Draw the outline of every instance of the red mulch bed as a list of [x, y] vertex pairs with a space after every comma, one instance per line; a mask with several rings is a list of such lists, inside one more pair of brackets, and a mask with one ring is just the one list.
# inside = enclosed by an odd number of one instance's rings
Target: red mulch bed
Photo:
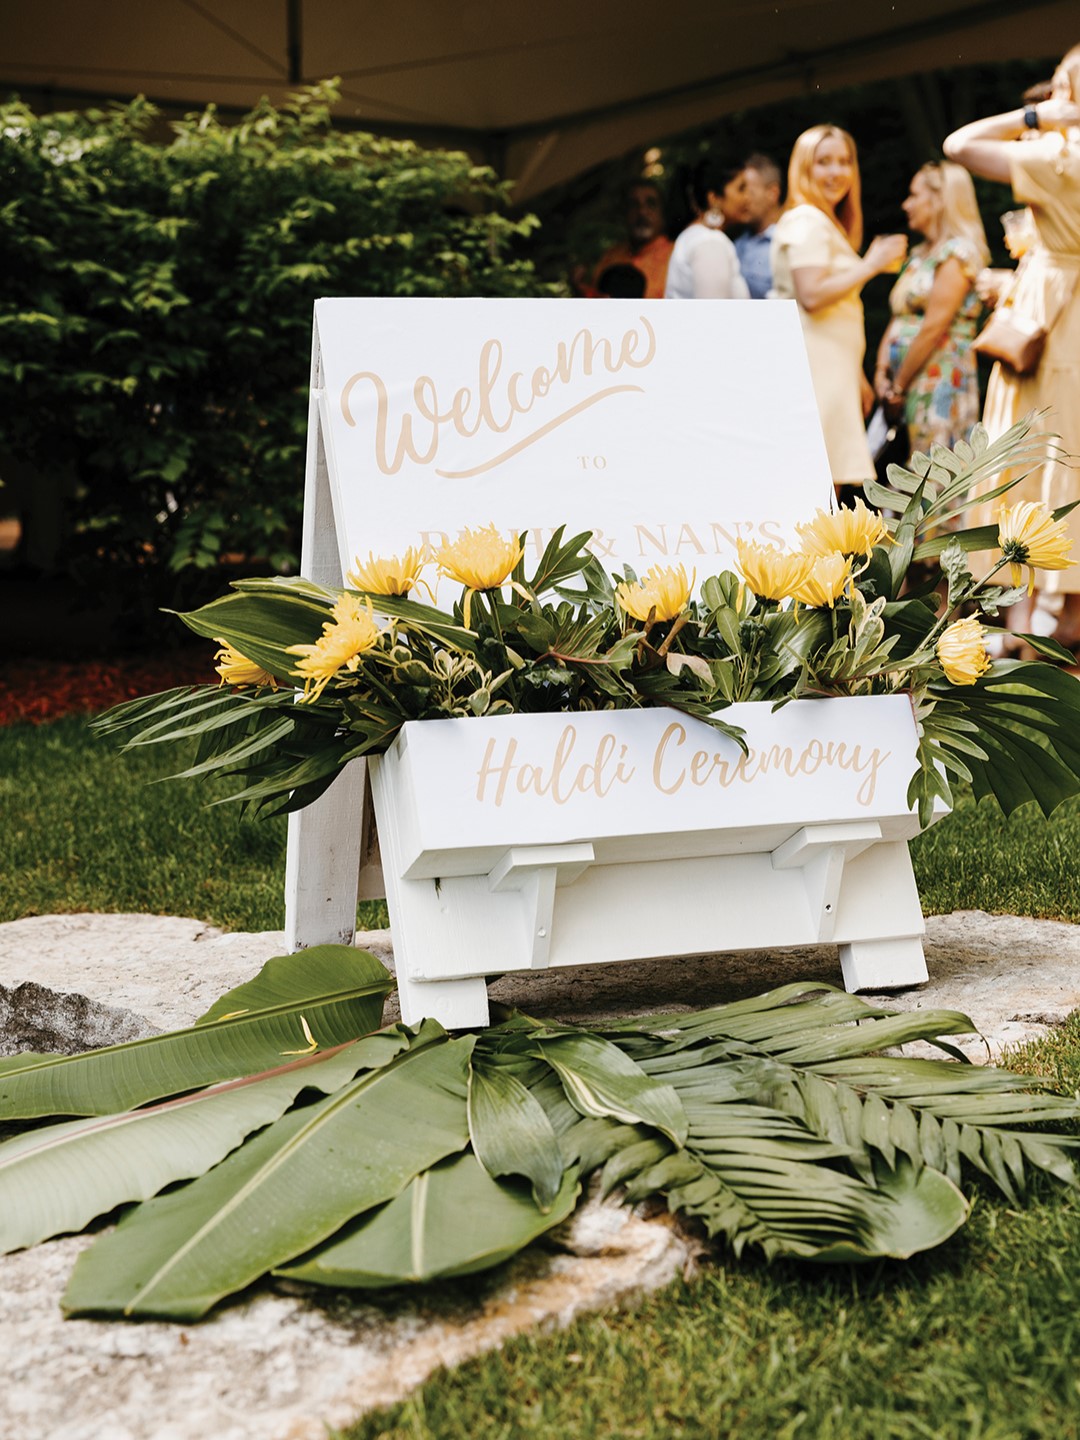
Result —
[[120, 702], [186, 684], [215, 683], [214, 650], [210, 645], [167, 652], [158, 656], [136, 655], [117, 658], [76, 661], [16, 659], [0, 667], [0, 725], [19, 723], [41, 724], [72, 714], [100, 712]]

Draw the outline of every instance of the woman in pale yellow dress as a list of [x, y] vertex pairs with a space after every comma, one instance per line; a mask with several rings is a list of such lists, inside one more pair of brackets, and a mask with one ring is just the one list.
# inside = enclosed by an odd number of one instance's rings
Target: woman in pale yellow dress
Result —
[[860, 183], [855, 145], [850, 135], [835, 126], [821, 124], [803, 133], [795, 142], [789, 165], [787, 206], [776, 225], [772, 245], [774, 296], [797, 300], [832, 477], [836, 486], [860, 486], [875, 473], [866, 439], [865, 420], [875, 398], [861, 367], [865, 351], [864, 316], [860, 293], [867, 281], [877, 274], [899, 269], [906, 250], [906, 238], [899, 235], [877, 237], [860, 258], [863, 228]]
[[[1011, 303], [1016, 314], [1050, 327], [1046, 346], [1036, 372], [1022, 377], [1000, 363], [993, 367], [986, 398], [983, 420], [992, 440], [1033, 410], [1049, 410], [1037, 423], [1057, 437], [1061, 452], [1002, 497], [1007, 505], [1022, 500], [1041, 500], [1052, 509], [1080, 498], [1080, 46], [1074, 46], [1055, 70], [1050, 97], [1034, 105], [966, 125], [945, 140], [945, 153], [977, 175], [1011, 185], [1017, 202], [1030, 207], [1036, 239], [1023, 258], [1011, 292], [1001, 303]], [[1067, 569], [1040, 573], [1049, 608], [1060, 612], [1055, 637], [1070, 647], [1080, 642], [1080, 564]], [[1074, 557], [1080, 559], [1080, 508], [1068, 517]], [[969, 524], [992, 523], [1001, 499], [986, 506], [994, 515], [971, 513]], [[1014, 628], [1025, 629], [1028, 619], [1014, 612], [1011, 617]]]

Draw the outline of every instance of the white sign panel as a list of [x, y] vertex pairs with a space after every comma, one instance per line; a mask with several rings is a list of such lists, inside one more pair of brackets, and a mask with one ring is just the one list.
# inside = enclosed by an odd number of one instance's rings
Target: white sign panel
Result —
[[463, 527], [493, 524], [506, 533], [528, 530], [530, 549], [537, 555], [556, 526], [595, 531], [594, 551], [609, 571], [681, 562], [701, 578], [731, 566], [736, 536], [790, 545], [795, 523], [830, 503], [830, 477], [795, 303], [736, 301], [663, 302], [373, 298], [320, 300], [316, 305], [319, 408], [343, 568], [357, 555], [399, 553], [407, 545], [439, 544]]
[[737, 704], [723, 711], [722, 719], [745, 730], [747, 751], [709, 725], [665, 708], [422, 722], [408, 726], [393, 747], [407, 782], [399, 793], [402, 857], [408, 875], [428, 873], [422, 857], [432, 856], [437, 874], [447, 853], [479, 846], [511, 847], [620, 836], [804, 825], [840, 820], [909, 815], [906, 791], [915, 766], [916, 730], [907, 696], [795, 701], [777, 711], [763, 703]]

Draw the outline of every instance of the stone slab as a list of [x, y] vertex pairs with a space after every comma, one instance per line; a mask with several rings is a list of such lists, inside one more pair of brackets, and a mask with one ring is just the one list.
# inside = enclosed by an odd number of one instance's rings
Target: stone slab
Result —
[[[450, 1285], [371, 1298], [265, 1284], [193, 1326], [62, 1320], [59, 1302], [74, 1260], [93, 1237], [67, 1237], [0, 1260], [0, 1353], [3, 1357], [2, 1434], [26, 1440], [324, 1440], [327, 1425], [345, 1426], [366, 1410], [401, 1398], [439, 1366], [456, 1364], [525, 1330], [556, 1325], [667, 1283], [694, 1262], [697, 1244], [666, 1217], [643, 1215], [591, 1198], [561, 1230], [499, 1272]], [[182, 916], [37, 916], [0, 926], [0, 1007], [29, 996], [38, 1026], [50, 1007], [64, 1047], [78, 1048], [81, 1023], [98, 1044], [191, 1023], [225, 990], [251, 977], [265, 960], [284, 951], [284, 933], [229, 934]], [[943, 1007], [967, 1012], [981, 1031], [963, 1042], [975, 1060], [1042, 1034], [1080, 1005], [1080, 927], [970, 912], [930, 918], [926, 937], [930, 984], [881, 999], [900, 1007]], [[802, 978], [841, 984], [835, 947], [720, 956], [507, 976], [492, 984], [492, 997], [536, 1015], [592, 1023], [618, 1015], [719, 1004]], [[389, 932], [376, 930], [357, 938], [393, 968]]]

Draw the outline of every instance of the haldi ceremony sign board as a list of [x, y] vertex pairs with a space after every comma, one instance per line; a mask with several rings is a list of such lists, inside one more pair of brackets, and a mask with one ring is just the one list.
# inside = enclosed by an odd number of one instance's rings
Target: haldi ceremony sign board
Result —
[[665, 836], [664, 855], [694, 853], [703, 833], [778, 826], [776, 843], [791, 833], [791, 825], [887, 817], [893, 836], [915, 834], [905, 794], [915, 760], [916, 730], [907, 696], [795, 701], [777, 711], [754, 703], [729, 706], [723, 717], [746, 731], [747, 749], [702, 722], [663, 708], [638, 711], [450, 720], [406, 725], [392, 749], [410, 803], [399, 819], [401, 856], [407, 878], [476, 872], [511, 845], [550, 844], [585, 838], [598, 843], [628, 836]]
[[711, 573], [733, 563], [736, 538], [791, 544], [791, 521], [830, 501], [829, 473], [795, 306], [732, 301], [680, 305], [624, 301], [438, 300], [373, 298], [317, 301], [315, 321], [319, 364], [314, 378], [343, 572], [356, 557], [444, 543], [465, 526], [523, 527], [537, 556], [557, 526], [594, 531], [593, 551], [610, 568], [644, 568], [667, 558]]

